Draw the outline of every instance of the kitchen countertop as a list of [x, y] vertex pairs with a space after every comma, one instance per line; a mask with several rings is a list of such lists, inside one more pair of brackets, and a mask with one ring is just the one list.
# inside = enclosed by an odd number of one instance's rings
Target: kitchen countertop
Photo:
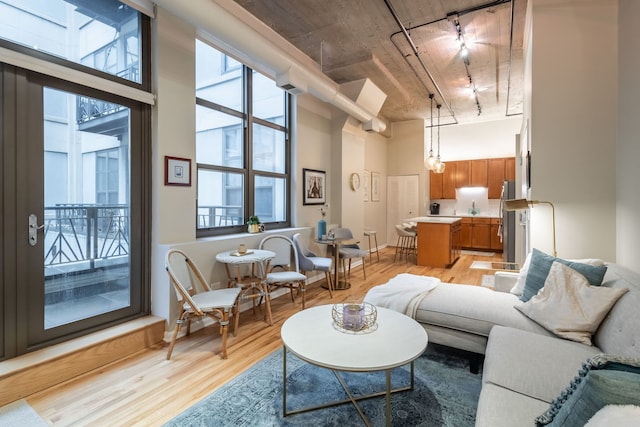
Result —
[[452, 224], [462, 219], [459, 217], [432, 216], [426, 216], [424, 217], [418, 217], [406, 219], [405, 222], [418, 222], [433, 223]]
[[500, 215], [496, 214], [479, 214], [475, 215], [467, 214], [459, 214], [455, 215], [428, 215], [428, 217], [444, 218], [500, 218]]

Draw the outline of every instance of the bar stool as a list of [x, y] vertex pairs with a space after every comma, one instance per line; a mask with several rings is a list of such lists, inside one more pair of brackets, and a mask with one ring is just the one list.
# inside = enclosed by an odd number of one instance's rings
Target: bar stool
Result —
[[416, 243], [416, 237], [417, 233], [413, 231], [406, 230], [402, 225], [397, 225], [395, 226], [398, 236], [398, 241], [396, 247], [396, 252], [394, 256], [394, 264], [399, 253], [401, 259], [403, 255], [408, 259], [409, 255], [417, 256]]
[[364, 236], [368, 237], [369, 250], [370, 262], [372, 262], [372, 255], [371, 238], [373, 235], [375, 244], [375, 250], [372, 252], [375, 252], [377, 256], [377, 261], [380, 262], [379, 255], [377, 239], [377, 235], [375, 230], [365, 230], [364, 232]]

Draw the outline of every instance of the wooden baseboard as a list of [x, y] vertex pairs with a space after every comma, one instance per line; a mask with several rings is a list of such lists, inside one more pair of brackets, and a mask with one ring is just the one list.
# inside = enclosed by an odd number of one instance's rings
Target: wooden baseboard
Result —
[[5, 361], [0, 362], [0, 406], [28, 396], [115, 361], [161, 342], [164, 335], [166, 320], [155, 316], [147, 316], [114, 327]]

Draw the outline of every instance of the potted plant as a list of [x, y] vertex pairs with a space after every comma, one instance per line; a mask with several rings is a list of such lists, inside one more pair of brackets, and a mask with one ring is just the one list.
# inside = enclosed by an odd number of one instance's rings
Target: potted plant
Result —
[[254, 216], [250, 216], [247, 222], [248, 228], [248, 232], [251, 233], [256, 233], [260, 232], [260, 224], [261, 224], [259, 219], [258, 216], [252, 215]]

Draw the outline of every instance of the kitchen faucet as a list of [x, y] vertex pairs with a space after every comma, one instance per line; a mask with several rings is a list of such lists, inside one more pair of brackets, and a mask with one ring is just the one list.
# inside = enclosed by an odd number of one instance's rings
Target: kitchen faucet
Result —
[[472, 215], [476, 215], [477, 213], [475, 205], [475, 200], [472, 200], [472, 206], [471, 213]]

